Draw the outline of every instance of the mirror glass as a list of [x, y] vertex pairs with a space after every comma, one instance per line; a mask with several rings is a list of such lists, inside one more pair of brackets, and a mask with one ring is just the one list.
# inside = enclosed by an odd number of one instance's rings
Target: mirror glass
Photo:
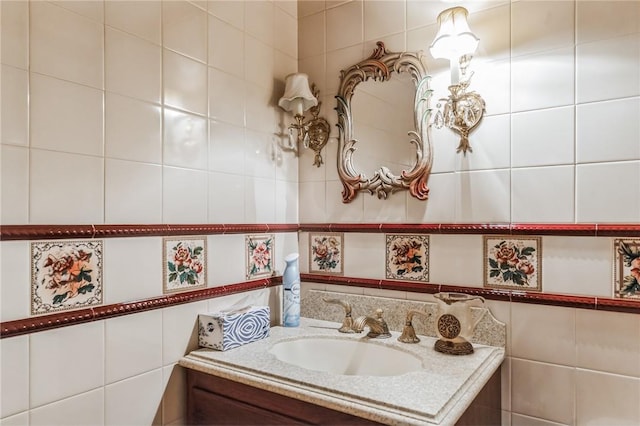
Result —
[[407, 133], [415, 128], [413, 107], [416, 90], [415, 83], [409, 73], [402, 74], [392, 73], [388, 81], [381, 82], [373, 80], [368, 80], [357, 85], [351, 103], [353, 133], [359, 142], [359, 148], [354, 154], [354, 167], [370, 178], [381, 165], [385, 166], [395, 175], [400, 175], [402, 171], [410, 170], [415, 163], [415, 148], [411, 143], [411, 136]]
[[426, 200], [428, 196], [427, 180], [431, 170], [432, 154], [428, 125], [430, 112], [429, 103], [432, 92], [429, 87], [430, 78], [427, 74], [422, 52], [388, 52], [382, 42], [378, 42], [371, 56], [341, 72], [339, 92], [337, 96], [338, 126], [340, 132], [338, 154], [338, 173], [343, 185], [343, 202], [347, 203], [354, 199], [359, 192], [366, 191], [385, 200], [389, 194], [402, 190], [408, 190], [411, 195], [421, 200]]

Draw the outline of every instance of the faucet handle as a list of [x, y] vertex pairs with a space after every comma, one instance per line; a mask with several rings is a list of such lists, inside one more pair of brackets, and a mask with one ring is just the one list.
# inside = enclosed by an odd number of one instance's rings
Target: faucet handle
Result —
[[381, 325], [383, 328], [383, 333], [381, 333], [381, 336], [387, 337], [391, 337], [388, 326], [387, 322], [384, 320], [383, 316], [384, 310], [378, 307], [375, 311], [376, 319]]
[[338, 299], [331, 299], [323, 298], [322, 300], [326, 303], [335, 304], [339, 304], [344, 307], [345, 311], [345, 316], [342, 324], [338, 331], [344, 333], [355, 333], [355, 330], [353, 328], [353, 319], [351, 313], [352, 309], [350, 303], [344, 300]]
[[417, 343], [421, 341], [417, 336], [414, 328], [412, 324], [413, 316], [418, 315], [424, 316], [425, 318], [431, 316], [431, 314], [422, 311], [414, 310], [408, 310], [407, 314], [404, 327], [402, 333], [398, 338], [398, 341], [405, 343]]

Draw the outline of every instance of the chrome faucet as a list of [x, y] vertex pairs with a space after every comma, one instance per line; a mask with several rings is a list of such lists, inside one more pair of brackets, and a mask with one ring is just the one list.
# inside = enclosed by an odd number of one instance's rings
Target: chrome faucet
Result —
[[405, 343], [417, 343], [421, 341], [417, 336], [414, 328], [412, 324], [413, 316], [416, 315], [425, 316], [423, 317], [428, 318], [432, 314], [421, 311], [415, 310], [408, 310], [407, 314], [404, 327], [402, 333], [398, 338], [398, 341]]
[[343, 320], [342, 326], [338, 329], [339, 332], [346, 333], [353, 333], [357, 332], [353, 328], [353, 319], [351, 313], [352, 309], [350, 303], [346, 301], [338, 299], [329, 299], [323, 298], [322, 300], [327, 303], [334, 304], [339, 304], [344, 307], [345, 311], [345, 317]]
[[382, 317], [383, 311], [382, 309], [377, 309], [375, 318], [368, 316], [362, 316], [355, 319], [353, 323], [353, 330], [358, 333], [363, 331], [365, 326], [368, 326], [370, 330], [367, 336], [371, 338], [387, 338], [391, 337], [388, 326], [386, 322]]

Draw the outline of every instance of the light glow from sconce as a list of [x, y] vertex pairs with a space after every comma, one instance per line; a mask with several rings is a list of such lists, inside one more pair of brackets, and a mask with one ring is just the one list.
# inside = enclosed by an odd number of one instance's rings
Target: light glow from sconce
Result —
[[[314, 163], [318, 168], [323, 162], [321, 155], [321, 151], [328, 141], [330, 132], [330, 126], [326, 119], [318, 116], [321, 104], [317, 98], [319, 93], [314, 84], [310, 89], [307, 75], [302, 73], [297, 73], [286, 76], [285, 92], [277, 104], [283, 109], [294, 114], [295, 123], [289, 125], [289, 145], [287, 148], [293, 151], [298, 152], [300, 144], [307, 148], [313, 149], [315, 153]], [[311, 120], [305, 122], [304, 117], [304, 112], [310, 109], [313, 116]], [[295, 131], [296, 137], [293, 136]]]
[[476, 50], [480, 40], [471, 31], [467, 21], [468, 11], [462, 7], [455, 7], [442, 11], [437, 18], [439, 27], [438, 31], [434, 40], [430, 47], [430, 52], [435, 59], [441, 59], [458, 60], [461, 56], [468, 55], [472, 55]]
[[310, 89], [307, 75], [302, 73], [295, 73], [287, 76], [285, 82], [285, 92], [277, 104], [286, 111], [292, 112], [296, 115], [302, 115], [304, 111], [318, 104], [317, 100], [313, 95]]

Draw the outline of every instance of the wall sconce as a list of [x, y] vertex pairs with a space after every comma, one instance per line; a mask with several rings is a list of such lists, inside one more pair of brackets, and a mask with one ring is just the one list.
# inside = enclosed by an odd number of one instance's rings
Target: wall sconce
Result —
[[[330, 126], [326, 119], [318, 116], [321, 104], [318, 100], [319, 91], [313, 84], [310, 90], [307, 74], [301, 73], [290, 74], [286, 78], [286, 84], [284, 96], [279, 100], [278, 105], [286, 111], [294, 113], [295, 122], [289, 126], [289, 148], [297, 152], [301, 143], [306, 148], [310, 148], [315, 152], [315, 156], [313, 165], [319, 167], [323, 162], [321, 155], [321, 150], [327, 143], [330, 133]], [[304, 122], [304, 111], [310, 109], [312, 117], [309, 121]], [[294, 130], [297, 136], [294, 138]]]
[[481, 96], [475, 92], [467, 91], [473, 72], [467, 78], [467, 68], [480, 40], [471, 31], [467, 22], [468, 11], [462, 7], [455, 7], [442, 11], [437, 18], [439, 28], [436, 36], [430, 47], [430, 52], [435, 59], [450, 59], [451, 84], [448, 88], [450, 92], [449, 97], [440, 99], [437, 105], [433, 123], [438, 130], [445, 126], [460, 134], [460, 142], [456, 152], [462, 151], [465, 156], [467, 151], [472, 152], [468, 138], [469, 133], [478, 125], [482, 118], [485, 110], [485, 103]]

